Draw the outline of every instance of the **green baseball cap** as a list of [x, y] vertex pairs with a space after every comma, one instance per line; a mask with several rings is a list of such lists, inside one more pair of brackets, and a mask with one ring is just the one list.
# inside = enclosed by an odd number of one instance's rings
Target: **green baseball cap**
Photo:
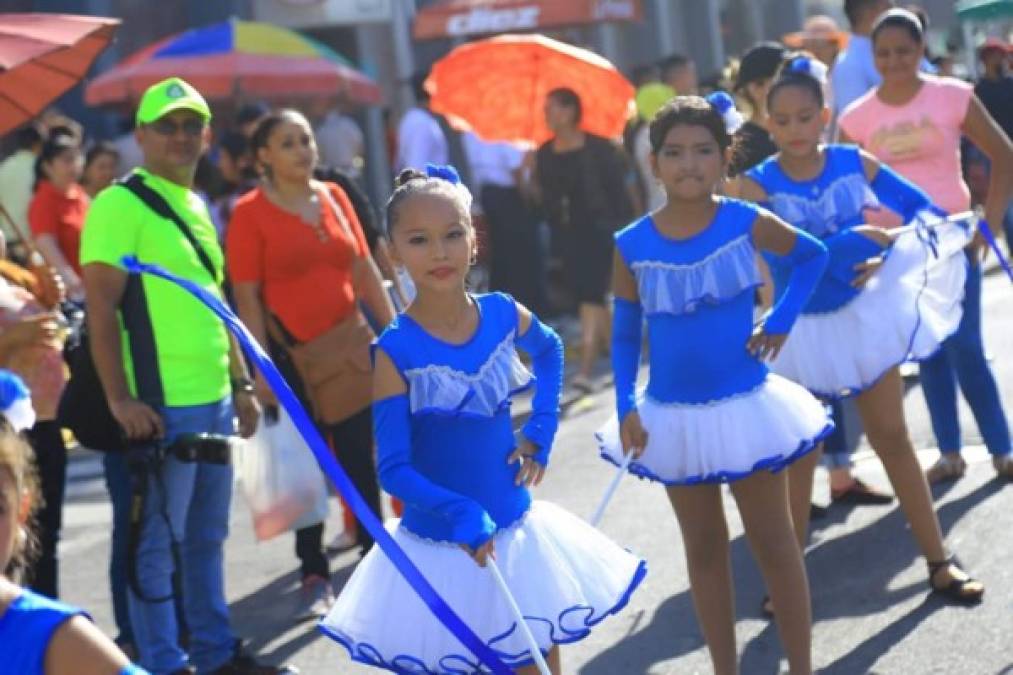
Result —
[[140, 101], [136, 115], [136, 124], [141, 125], [151, 123], [176, 110], [190, 110], [198, 114], [206, 121], [211, 120], [211, 111], [205, 99], [194, 87], [181, 78], [172, 77], [150, 86], [145, 92]]

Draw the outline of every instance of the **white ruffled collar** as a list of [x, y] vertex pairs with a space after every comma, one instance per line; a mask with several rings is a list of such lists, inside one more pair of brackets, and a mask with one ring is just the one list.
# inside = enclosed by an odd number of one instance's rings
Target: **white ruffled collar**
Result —
[[637, 281], [640, 300], [646, 314], [666, 313], [675, 315], [692, 313], [704, 305], [718, 304], [762, 283], [755, 259], [756, 253], [749, 234], [745, 233], [727, 242], [699, 260], [684, 265], [656, 259], [637, 260], [630, 265]]
[[785, 192], [774, 192], [768, 196], [774, 212], [786, 221], [816, 237], [821, 238], [837, 232], [841, 224], [860, 215], [863, 209], [877, 207], [879, 203], [863, 174], [850, 173], [836, 178], [824, 187], [813, 184], [811, 189], [815, 194], [810, 196]]
[[473, 374], [442, 364], [433, 364], [405, 370], [403, 374], [408, 382], [410, 409], [413, 414], [432, 413], [472, 415], [483, 417], [493, 417], [508, 404], [511, 396], [531, 386], [534, 382], [534, 377], [521, 361], [514, 346], [515, 331], [511, 330], [491, 352], [485, 362]]

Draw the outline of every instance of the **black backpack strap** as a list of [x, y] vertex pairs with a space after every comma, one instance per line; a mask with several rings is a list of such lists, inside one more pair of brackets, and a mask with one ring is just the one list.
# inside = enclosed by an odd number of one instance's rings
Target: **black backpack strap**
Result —
[[194, 235], [190, 228], [183, 220], [171, 207], [165, 199], [145, 183], [142, 176], [136, 172], [118, 183], [129, 190], [154, 212], [159, 215], [172, 221], [178, 228], [196, 252], [202, 264], [217, 284], [219, 280], [215, 268], [209, 257]]

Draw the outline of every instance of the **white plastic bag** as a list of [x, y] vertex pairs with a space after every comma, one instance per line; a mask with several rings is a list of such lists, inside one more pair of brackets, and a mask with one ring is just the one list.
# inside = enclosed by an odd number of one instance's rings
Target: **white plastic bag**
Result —
[[284, 409], [278, 408], [277, 420], [271, 421], [266, 414], [262, 419], [254, 436], [246, 441], [240, 453], [236, 469], [242, 491], [252, 513], [255, 536], [260, 541], [270, 539], [284, 532], [310, 526], [324, 521], [328, 514], [328, 490], [324, 476], [313, 454]]

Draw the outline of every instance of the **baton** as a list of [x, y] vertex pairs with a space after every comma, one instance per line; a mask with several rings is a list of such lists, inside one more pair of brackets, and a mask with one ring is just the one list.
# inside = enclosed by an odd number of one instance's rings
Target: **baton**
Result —
[[944, 217], [937, 217], [937, 219], [932, 221], [921, 221], [921, 223], [914, 223], [894, 228], [890, 228], [885, 230], [891, 234], [905, 234], [916, 230], [920, 227], [927, 226], [936, 227], [940, 225], [953, 223], [954, 224], [969, 220], [976, 217], [976, 213], [972, 211], [965, 211]]
[[494, 559], [490, 556], [487, 560], [487, 564], [503, 596], [508, 603], [517, 621], [523, 636], [528, 644], [530, 652], [539, 670], [542, 675], [552, 675], [550, 670], [532, 633], [523, 615], [503, 577]]
[[607, 506], [617, 489], [623, 477], [626, 473], [634, 454], [632, 450], [624, 454], [623, 458], [608, 487], [600, 503], [589, 520], [589, 522], [593, 527], [597, 527], [598, 523], [601, 519]]

